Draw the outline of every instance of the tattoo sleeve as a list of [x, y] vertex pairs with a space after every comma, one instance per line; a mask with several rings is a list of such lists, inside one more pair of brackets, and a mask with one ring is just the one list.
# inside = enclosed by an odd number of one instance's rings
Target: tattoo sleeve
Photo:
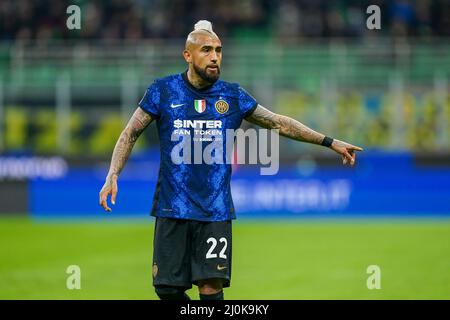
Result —
[[320, 145], [325, 137], [326, 136], [313, 130], [300, 122], [289, 117], [274, 113], [260, 105], [258, 105], [254, 112], [245, 119], [248, 121], [268, 129], [278, 129], [280, 134], [281, 135], [296, 140]]
[[112, 156], [108, 177], [112, 177], [114, 175], [119, 175], [125, 164], [129, 156], [136, 141], [140, 135], [144, 130], [153, 120], [151, 116], [139, 107], [138, 107], [132, 116], [124, 130], [122, 132], [115, 146]]

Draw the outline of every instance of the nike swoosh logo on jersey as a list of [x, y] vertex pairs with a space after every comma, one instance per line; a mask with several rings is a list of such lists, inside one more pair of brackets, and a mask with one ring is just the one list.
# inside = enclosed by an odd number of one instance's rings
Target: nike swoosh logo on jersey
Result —
[[228, 267], [224, 266], [217, 265], [217, 270], [221, 271], [227, 268]]
[[185, 103], [181, 104], [173, 104], [172, 102], [171, 107], [171, 108], [175, 108], [185, 105]]

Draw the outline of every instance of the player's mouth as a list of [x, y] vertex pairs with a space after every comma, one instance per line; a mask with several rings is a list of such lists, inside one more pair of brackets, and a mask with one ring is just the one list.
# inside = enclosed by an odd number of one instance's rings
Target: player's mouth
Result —
[[217, 72], [219, 71], [219, 67], [216, 65], [210, 65], [212, 66], [207, 66], [207, 71], [208, 69], [212, 71]]

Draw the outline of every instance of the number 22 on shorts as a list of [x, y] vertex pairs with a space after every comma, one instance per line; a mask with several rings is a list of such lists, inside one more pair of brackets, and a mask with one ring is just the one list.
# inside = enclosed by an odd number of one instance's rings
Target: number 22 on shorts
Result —
[[[206, 259], [217, 258], [217, 253], [213, 253], [218, 243], [216, 238], [212, 237], [209, 237], [206, 242], [209, 243], [207, 244], [211, 243], [211, 245], [207, 253], [206, 254]], [[219, 242], [224, 244], [220, 252], [219, 253], [219, 258], [227, 259], [227, 257], [225, 254], [225, 252], [227, 248], [227, 240], [225, 237], [221, 237], [219, 240]]]

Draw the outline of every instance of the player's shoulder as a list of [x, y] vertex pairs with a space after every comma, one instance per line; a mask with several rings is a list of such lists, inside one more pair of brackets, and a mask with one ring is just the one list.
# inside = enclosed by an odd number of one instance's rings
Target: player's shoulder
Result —
[[221, 81], [223, 82], [223, 86], [227, 88], [226, 89], [220, 91], [226, 92], [233, 98], [239, 100], [243, 100], [250, 99], [248, 98], [254, 99], [239, 83], [235, 82], [231, 82]]
[[149, 87], [154, 86], [158, 88], [161, 88], [176, 84], [177, 83], [181, 80], [181, 75], [179, 74], [173, 74], [162, 77], [159, 77], [154, 79], [153, 82], [150, 83]]
[[220, 79], [217, 82], [218, 85], [228, 88], [236, 89], [240, 87], [240, 85], [238, 83], [234, 82], [230, 82]]

